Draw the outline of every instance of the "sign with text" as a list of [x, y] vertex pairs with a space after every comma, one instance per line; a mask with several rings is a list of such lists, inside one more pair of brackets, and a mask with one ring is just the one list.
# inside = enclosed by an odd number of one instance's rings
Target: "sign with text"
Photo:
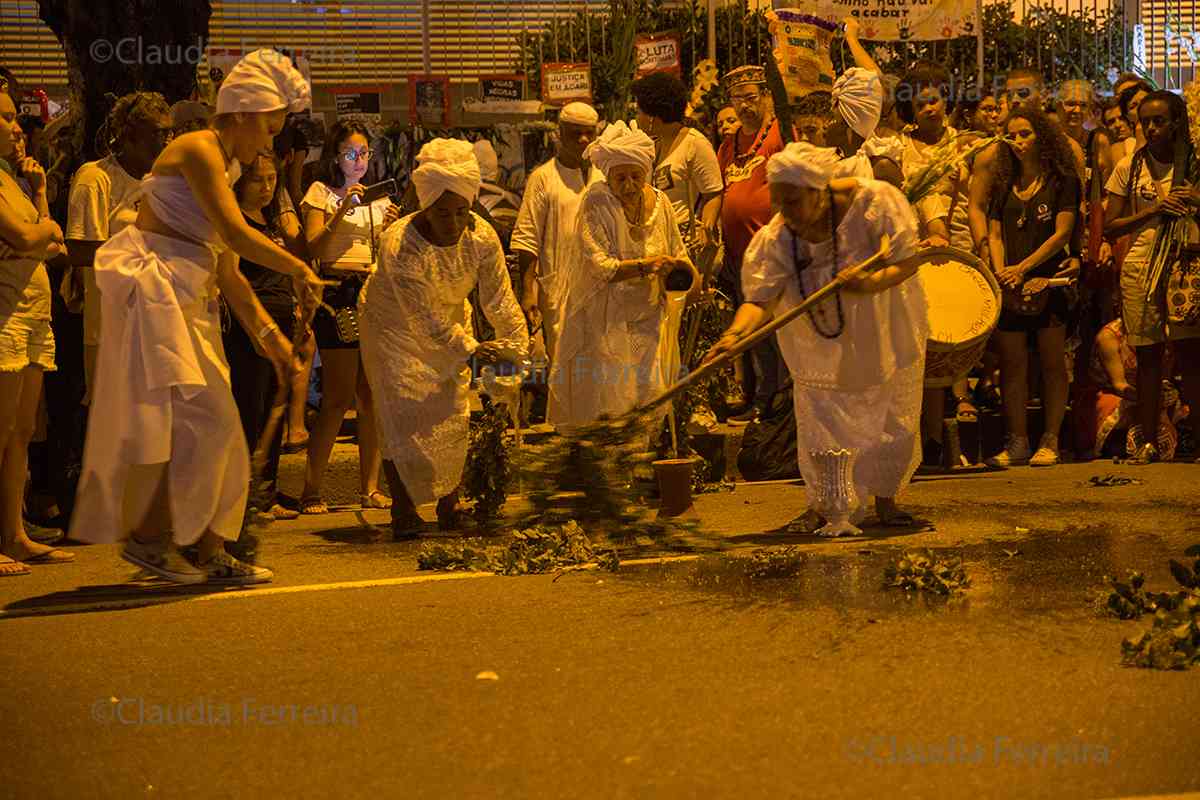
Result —
[[879, 41], [926, 41], [979, 35], [979, 23], [975, 0], [814, 0], [813, 4], [802, 12], [797, 9], [787, 9], [795, 13], [806, 13], [827, 20], [837, 22], [849, 16], [859, 19], [861, 39]]
[[578, 101], [591, 103], [593, 98], [590, 63], [545, 63], [542, 67], [542, 100], [546, 105], [561, 106]]
[[444, 126], [448, 124], [450, 87], [448, 76], [412, 75], [408, 78], [410, 121], [432, 126]]
[[525, 83], [523, 75], [496, 75], [479, 77], [480, 92], [478, 97], [464, 96], [462, 102], [464, 111], [482, 114], [539, 114], [541, 110], [541, 102], [537, 100], [524, 100]]
[[656, 72], [669, 72], [681, 78], [680, 39], [674, 31], [649, 35], [638, 35], [635, 41], [636, 59], [636, 77], [641, 77]]
[[335, 100], [336, 116], [338, 120], [353, 121], [359, 122], [369, 127], [378, 127], [381, 122], [381, 99], [382, 87], [345, 87], [332, 89]]
[[834, 81], [834, 70], [830, 55], [830, 49], [835, 25], [826, 21], [792, 9], [776, 9], [766, 14], [773, 43], [773, 53], [789, 97], [792, 103], [815, 91], [831, 91]]

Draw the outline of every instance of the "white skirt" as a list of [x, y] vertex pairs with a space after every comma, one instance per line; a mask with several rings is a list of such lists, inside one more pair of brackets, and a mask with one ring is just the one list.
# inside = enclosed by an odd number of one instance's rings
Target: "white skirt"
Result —
[[229, 370], [223, 347], [215, 286], [215, 256], [210, 248], [147, 232], [130, 225], [101, 248], [96, 257], [97, 282], [102, 292], [101, 334], [81, 479], [71, 530], [72, 539], [95, 542], [122, 541], [143, 519], [159, 482], [165, 474], [175, 542], [182, 546], [194, 543], [209, 529], [228, 541], [239, 537], [247, 501], [250, 476], [249, 452], [230, 387]]

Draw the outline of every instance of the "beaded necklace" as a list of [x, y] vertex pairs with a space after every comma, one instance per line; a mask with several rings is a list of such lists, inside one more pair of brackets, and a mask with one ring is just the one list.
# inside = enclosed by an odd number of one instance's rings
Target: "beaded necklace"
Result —
[[741, 161], [755, 154], [763, 144], [771, 128], [774, 121], [774, 115], [771, 114], [760, 129], [750, 148], [746, 151], [738, 153], [736, 147], [739, 134], [734, 134], [734, 148], [735, 152], [734, 161]]
[[[838, 338], [844, 330], [845, 322], [840, 290], [835, 292], [835, 297], [837, 318], [836, 329], [831, 332], [823, 330], [812, 308], [807, 312], [815, 331], [824, 338], [832, 340]], [[804, 290], [803, 271], [813, 263], [811, 258], [802, 262], [799, 255], [798, 238], [796, 233], [790, 231], [791, 237], [793, 264], [802, 298], [807, 301], [809, 294]], [[831, 189], [827, 189], [830, 206], [830, 221], [833, 262], [833, 274], [837, 274], [839, 264], [838, 235], [833, 194]], [[819, 305], [822, 320], [825, 320], [826, 312], [823, 303]]]

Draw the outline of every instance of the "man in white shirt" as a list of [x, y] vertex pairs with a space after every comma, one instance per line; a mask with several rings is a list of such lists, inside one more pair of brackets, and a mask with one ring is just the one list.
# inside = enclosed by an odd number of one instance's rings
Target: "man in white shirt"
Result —
[[592, 184], [603, 180], [603, 176], [583, 158], [583, 152], [595, 138], [600, 115], [590, 106], [583, 103], [572, 103], [563, 108], [559, 117], [559, 146], [555, 158], [535, 169], [528, 179], [510, 246], [519, 256], [522, 278], [521, 305], [535, 331], [540, 318], [547, 355], [553, 354], [562, 320], [562, 305], [566, 292], [564, 278], [570, 251], [576, 238], [576, 217], [584, 190]]
[[148, 92], [135, 92], [118, 99], [110, 113], [107, 124], [111, 154], [101, 159], [83, 164], [73, 178], [69, 197], [68, 222], [65, 235], [70, 263], [84, 279], [84, 359], [89, 399], [92, 388], [100, 335], [100, 298], [92, 266], [96, 250], [111, 237], [136, 220], [138, 211], [135, 195], [140, 186], [142, 177], [149, 172], [156, 158], [173, 136], [171, 111], [161, 94]]

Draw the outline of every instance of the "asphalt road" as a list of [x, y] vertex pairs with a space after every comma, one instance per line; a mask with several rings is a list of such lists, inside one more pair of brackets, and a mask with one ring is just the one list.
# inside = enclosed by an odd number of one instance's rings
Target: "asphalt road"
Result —
[[[278, 573], [269, 587], [212, 594], [136, 582], [113, 546], [76, 547], [79, 562], [0, 581], [0, 668], [7, 677], [0, 707], [7, 742], [0, 797], [772, 797], [1105, 798], [1200, 791], [1200, 672], [1162, 672], [1121, 667], [1120, 640], [1149, 624], [1098, 617], [1094, 600], [1106, 576], [1142, 569], [1152, 589], [1174, 588], [1166, 563], [1200, 538], [1200, 465], [1121, 467], [1098, 463], [919, 480], [905, 498], [935, 531], [879, 531], [837, 543], [770, 532], [803, 509], [803, 491], [788, 484], [750, 485], [697, 499], [700, 518], [729, 551], [717, 555], [623, 566], [620, 571], [513, 577], [416, 572], [417, 544], [367, 544], [356, 514], [344, 512], [271, 526], [261, 559]], [[928, 547], [962, 556], [974, 584], [960, 600], [936, 603], [881, 589], [883, 569], [903, 548]], [[794, 544], [805, 557], [793, 577], [747, 578], [746, 559], [754, 548]], [[1139, 478], [1144, 484], [1094, 488], [1088, 478], [1113, 473]], [[388, 512], [369, 512], [364, 519], [383, 523]]]

